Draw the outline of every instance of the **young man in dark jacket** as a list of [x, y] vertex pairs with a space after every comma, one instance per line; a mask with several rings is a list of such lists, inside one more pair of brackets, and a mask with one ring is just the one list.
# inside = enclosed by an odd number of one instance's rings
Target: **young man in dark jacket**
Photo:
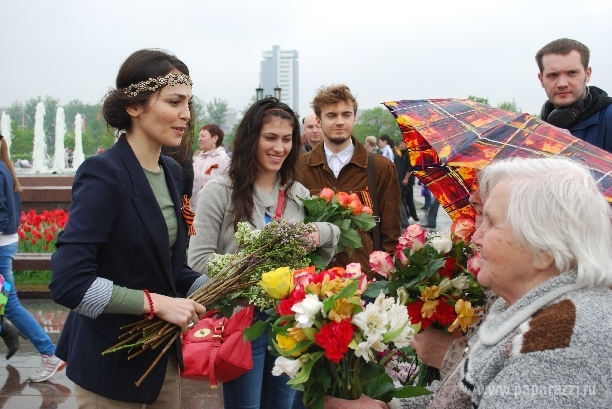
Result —
[[585, 45], [575, 40], [563, 38], [551, 42], [538, 51], [535, 58], [540, 70], [538, 77], [547, 95], [548, 99], [544, 104], [541, 115], [543, 120], [555, 126], [569, 130], [572, 135], [609, 152], [612, 152], [612, 98], [608, 96], [606, 92], [596, 87], [585, 85], [589, 82], [592, 70], [589, 65], [590, 51]]

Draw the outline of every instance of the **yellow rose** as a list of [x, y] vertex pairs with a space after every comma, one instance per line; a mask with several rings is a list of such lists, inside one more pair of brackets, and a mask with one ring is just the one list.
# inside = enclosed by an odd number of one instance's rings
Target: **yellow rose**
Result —
[[257, 284], [260, 286], [267, 292], [269, 296], [275, 299], [282, 299], [287, 297], [294, 289], [293, 271], [287, 267], [282, 267], [275, 270], [262, 274], [262, 280]]

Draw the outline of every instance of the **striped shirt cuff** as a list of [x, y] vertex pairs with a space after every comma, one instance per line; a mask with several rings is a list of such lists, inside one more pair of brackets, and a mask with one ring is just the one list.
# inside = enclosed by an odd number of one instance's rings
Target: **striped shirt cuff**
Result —
[[187, 296], [191, 295], [194, 292], [205, 283], [209, 280], [208, 276], [204, 274], [203, 274], [197, 279], [196, 279], [190, 288], [187, 294]]
[[113, 282], [105, 278], [97, 277], [86, 293], [78, 307], [74, 311], [94, 319], [98, 317], [109, 302], [112, 295], [113, 287]]

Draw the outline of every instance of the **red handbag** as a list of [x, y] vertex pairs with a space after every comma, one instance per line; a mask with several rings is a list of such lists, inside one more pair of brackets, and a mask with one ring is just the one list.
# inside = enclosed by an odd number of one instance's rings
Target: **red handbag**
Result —
[[237, 378], [252, 368], [253, 364], [252, 358], [251, 343], [243, 340], [243, 331], [252, 324], [254, 307], [247, 307], [228, 318], [223, 317], [213, 318], [219, 312], [213, 311], [211, 316], [204, 318], [191, 330], [186, 333], [183, 339], [182, 351], [184, 364], [184, 370], [180, 375], [185, 378], [200, 380], [209, 380], [212, 388], [216, 388], [217, 381], [227, 382]]

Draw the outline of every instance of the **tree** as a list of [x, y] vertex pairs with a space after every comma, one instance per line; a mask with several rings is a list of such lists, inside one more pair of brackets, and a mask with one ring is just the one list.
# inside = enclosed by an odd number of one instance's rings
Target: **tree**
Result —
[[471, 95], [469, 95], [467, 99], [470, 100], [486, 105], [490, 105], [489, 102], [490, 101], [486, 98], [483, 98]]
[[382, 107], [376, 107], [376, 108], [364, 110], [358, 118], [354, 129], [353, 134], [361, 143], [365, 143], [365, 138], [370, 135], [379, 136], [383, 134], [387, 134], [394, 140], [399, 141], [402, 137], [399, 127], [393, 115], [386, 109]]
[[[233, 141], [237, 130], [240, 124], [240, 120], [236, 123], [235, 123], [231, 131], [225, 134], [224, 141], [224, 145], [228, 150], [228, 151], [232, 150]], [[257, 96], [253, 95], [247, 104], [243, 109], [239, 111], [240, 117], [243, 118], [245, 114], [251, 106], [257, 102]]]
[[208, 124], [215, 124], [222, 128], [225, 123], [225, 115], [227, 111], [228, 106], [228, 102], [226, 100], [218, 99], [215, 97], [213, 101], [205, 104], [206, 112], [204, 117], [204, 121]]
[[520, 108], [518, 106], [517, 108], [517, 103], [516, 103], [513, 98], [512, 102], [507, 101], [501, 102], [503, 103], [498, 104], [498, 108], [513, 112], [518, 112], [516, 113], [522, 112]]

